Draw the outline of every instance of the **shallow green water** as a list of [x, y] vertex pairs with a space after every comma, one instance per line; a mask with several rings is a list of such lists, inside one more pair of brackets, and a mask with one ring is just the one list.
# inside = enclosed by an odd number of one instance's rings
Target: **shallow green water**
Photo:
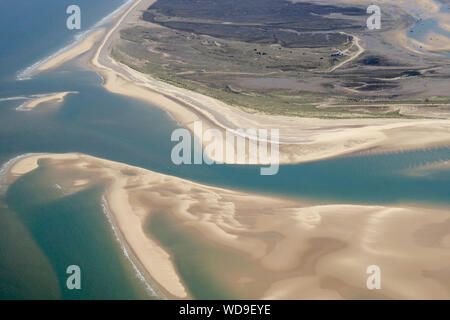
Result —
[[[108, 222], [105, 218], [100, 202], [102, 187], [93, 188], [71, 195], [65, 195], [52, 181], [47, 169], [43, 167], [18, 180], [9, 188], [6, 199], [10, 209], [1, 212], [2, 229], [16, 225], [14, 229], [20, 233], [7, 236], [7, 243], [14, 246], [6, 246], [7, 252], [2, 252], [0, 261], [8, 260], [9, 270], [14, 276], [11, 283], [19, 287], [15, 292], [5, 289], [1, 296], [5, 298], [51, 298], [74, 299], [147, 299], [151, 297], [135, 274], [129, 261], [125, 258]], [[69, 265], [78, 265], [81, 270], [81, 290], [69, 290], [66, 285], [67, 277], [66, 270]], [[28, 292], [19, 288], [30, 287]], [[14, 253], [18, 246], [19, 252]]]
[[247, 256], [214, 243], [198, 233], [195, 229], [182, 225], [168, 214], [162, 213], [156, 213], [148, 221], [146, 229], [152, 237], [170, 253], [173, 258], [174, 265], [192, 298], [205, 300], [230, 299], [255, 299], [259, 297], [251, 294], [259, 284], [255, 282], [245, 286], [245, 290], [240, 288], [237, 279], [250, 279], [254, 276], [254, 272], [260, 272], [260, 267]]

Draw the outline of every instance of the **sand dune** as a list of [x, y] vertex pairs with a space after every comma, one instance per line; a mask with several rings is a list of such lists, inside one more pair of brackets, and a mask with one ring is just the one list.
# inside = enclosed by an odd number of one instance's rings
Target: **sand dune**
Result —
[[[401, 299], [450, 299], [450, 239], [447, 232], [450, 219], [449, 211], [422, 207], [357, 205], [341, 204], [323, 205], [302, 201], [288, 200], [213, 187], [123, 164], [80, 154], [50, 155], [35, 155], [22, 159], [11, 168], [12, 179], [37, 168], [39, 159], [62, 177], [67, 169], [71, 171], [71, 179], [57, 182], [69, 190], [79, 178], [72, 172], [77, 171], [87, 183], [103, 181], [107, 186], [106, 197], [116, 222], [128, 245], [147, 272], [149, 277], [160, 286], [164, 293], [173, 298], [187, 298], [189, 294], [173, 264], [173, 259], [143, 228], [144, 221], [155, 213], [164, 212], [178, 221], [183, 228], [194, 230], [207, 240], [250, 257], [260, 269], [242, 282], [242, 269], [230, 270], [227, 279], [231, 279], [229, 285], [238, 286], [241, 292], [249, 291], [250, 283], [259, 283], [259, 291], [252, 293], [254, 298], [295, 299], [353, 299], [378, 298]], [[378, 265], [382, 271], [382, 290], [367, 290], [366, 285], [366, 268], [370, 265]], [[223, 274], [216, 274], [221, 279], [225, 278]]]

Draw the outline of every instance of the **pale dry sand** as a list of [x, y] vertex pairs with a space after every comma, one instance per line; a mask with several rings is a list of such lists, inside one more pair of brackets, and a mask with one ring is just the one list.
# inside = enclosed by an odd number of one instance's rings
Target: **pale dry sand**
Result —
[[[32, 155], [24, 158], [17, 162], [10, 168], [9, 172], [14, 176], [20, 176], [28, 173], [38, 168], [38, 160], [42, 158], [45, 155], [39, 154], [35, 155]], [[78, 157], [74, 154], [52, 154], [52, 159], [62, 160], [75, 159]]]
[[[354, 35], [352, 35], [353, 39], [353, 46], [351, 47], [355, 46], [359, 49], [347, 59], [338, 64], [330, 69], [328, 72], [332, 72], [338, 69], [352, 61], [356, 59], [362, 54], [366, 51], [365, 50], [361, 45], [360, 43], [361, 39], [358, 36]], [[343, 54], [347, 54], [349, 50], [349, 49], [342, 51]]]
[[89, 183], [89, 180], [87, 179], [78, 179], [80, 180], [76, 180], [73, 182], [73, 186], [77, 187], [80, 186], [84, 186]]
[[58, 67], [64, 63], [77, 57], [93, 48], [94, 44], [101, 39], [105, 32], [105, 29], [100, 29], [91, 33], [84, 39], [79, 43], [58, 55], [46, 61], [37, 68], [37, 71], [39, 72], [46, 71]]
[[[82, 168], [84, 171], [92, 174], [92, 179], [99, 178], [108, 179], [110, 182], [106, 196], [110, 208], [123, 236], [127, 243], [146, 270], [156, 282], [170, 294], [175, 297], [180, 298], [185, 298], [187, 294], [173, 266], [169, 255], [144, 233], [142, 226], [146, 215], [146, 210], [142, 208], [133, 207], [128, 199], [129, 195], [125, 188], [129, 182], [130, 177], [122, 173], [122, 170], [128, 170], [130, 167], [116, 163], [101, 160], [88, 156], [77, 154], [58, 154], [48, 155], [35, 155], [22, 159], [13, 165], [9, 172], [14, 180], [19, 176], [26, 174], [38, 168], [40, 159], [50, 159], [53, 161], [59, 161], [63, 164], [68, 161], [74, 168]], [[90, 181], [84, 178], [82, 183], [87, 183]], [[78, 180], [72, 183], [77, 184]]]
[[31, 101], [27, 102], [18, 108], [18, 109], [23, 110], [31, 110], [44, 103], [58, 103], [58, 104], [62, 103], [67, 95], [72, 94], [78, 94], [78, 92], [76, 91], [67, 91], [65, 92], [60, 92], [52, 94], [45, 95], [41, 97], [32, 99]]
[[[280, 163], [284, 164], [318, 160], [370, 149], [374, 150], [410, 150], [428, 147], [450, 145], [450, 120], [415, 120], [355, 119], [337, 120], [302, 118], [296, 118], [281, 116], [269, 116], [258, 114], [249, 114], [209, 97], [161, 83], [142, 75], [126, 66], [120, 65], [125, 71], [133, 76], [133, 80], [128, 79], [114, 70], [107, 71], [103, 69], [102, 74], [105, 79], [104, 85], [109, 91], [140, 99], [162, 108], [167, 111], [179, 123], [193, 132], [194, 121], [203, 121], [203, 131], [212, 128], [217, 128], [234, 132], [240, 128], [280, 129]], [[220, 115], [228, 124], [232, 123], [234, 127], [226, 126], [215, 117]], [[208, 154], [209, 158], [216, 159], [213, 154]]]
[[[228, 277], [231, 285], [238, 285], [244, 293], [253, 282], [261, 285], [260, 291], [254, 294], [256, 298], [293, 299], [450, 299], [450, 212], [446, 210], [406, 206], [382, 206], [335, 204], [331, 205], [318, 205], [303, 201], [288, 200], [213, 187], [123, 164], [79, 154], [33, 156], [21, 160], [10, 170], [14, 175], [24, 174], [38, 167], [38, 159], [47, 159], [47, 165], [64, 177], [65, 170], [77, 170], [92, 181], [105, 181], [107, 185], [107, 200], [124, 239], [154, 281], [172, 298], [185, 298], [189, 296], [173, 264], [173, 258], [143, 230], [143, 223], [154, 213], [164, 212], [177, 219], [182, 227], [194, 230], [207, 240], [250, 257], [262, 270], [244, 278], [235, 269], [236, 278]], [[377, 265], [382, 269], [382, 290], [367, 290], [366, 285], [367, 276], [366, 270], [369, 265]], [[221, 280], [226, 275], [216, 274]]]

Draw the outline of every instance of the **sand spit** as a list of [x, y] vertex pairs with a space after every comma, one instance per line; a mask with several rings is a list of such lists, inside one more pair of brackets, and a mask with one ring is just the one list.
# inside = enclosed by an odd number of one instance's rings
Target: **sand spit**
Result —
[[64, 63], [73, 59], [88, 51], [93, 48], [94, 44], [101, 39], [105, 32], [104, 28], [94, 31], [88, 35], [79, 43], [46, 61], [39, 66], [36, 70], [38, 72], [46, 71], [58, 67]]
[[78, 92], [76, 91], [67, 91], [65, 92], [61, 92], [49, 94], [42, 95], [36, 98], [34, 98], [30, 101], [26, 102], [17, 108], [16, 110], [21, 111], [29, 111], [34, 109], [40, 105], [44, 103], [54, 103], [61, 104], [64, 100], [67, 95], [72, 94], [78, 94]]
[[[397, 207], [341, 204], [327, 205], [313, 205], [307, 202], [288, 200], [213, 187], [123, 164], [80, 154], [70, 154], [58, 155], [48, 154], [30, 156], [19, 160], [9, 171], [13, 177], [25, 174], [43, 164], [60, 173], [78, 171], [88, 183], [102, 181], [107, 184], [106, 197], [111, 211], [123, 237], [148, 274], [170, 298], [188, 298], [189, 294], [173, 263], [173, 259], [143, 228], [145, 221], [155, 213], [164, 212], [180, 222], [181, 227], [194, 230], [207, 240], [245, 255], [252, 259], [262, 270], [243, 281], [239, 280], [239, 270], [233, 270], [235, 277], [228, 277], [231, 286], [238, 286], [242, 292], [248, 290], [247, 285], [257, 283], [262, 286], [253, 298], [296, 299], [374, 299], [378, 298], [399, 299], [450, 299], [450, 238], [448, 233], [450, 213], [446, 210], [401, 206]], [[382, 289], [369, 291], [366, 286], [367, 275], [366, 270], [369, 265], [378, 265], [382, 271]], [[73, 186], [78, 178], [73, 181], [65, 181], [66, 185]], [[224, 274], [216, 274], [222, 280]]]
[[[135, 23], [140, 23], [138, 11], [151, 5], [154, 1], [137, 0], [123, 15], [107, 34], [97, 49], [91, 61], [91, 66], [103, 76], [105, 88], [114, 93], [120, 94], [145, 101], [167, 111], [179, 124], [193, 131], [193, 121], [202, 120], [204, 132], [212, 127], [223, 131], [228, 130], [234, 132], [238, 129], [280, 129], [280, 163], [284, 164], [318, 160], [352, 153], [365, 150], [407, 150], [450, 145], [450, 119], [418, 120], [380, 119], [345, 119], [341, 120], [302, 118], [256, 114], [251, 114], [212, 98], [159, 81], [115, 61], [109, 55], [111, 42], [118, 31], [123, 27]], [[207, 154], [211, 158], [217, 161], [214, 154]], [[423, 131], [427, 131], [427, 138], [423, 137]], [[247, 163], [248, 158], [242, 163]]]
[[[107, 32], [100, 30], [92, 34], [82, 42], [70, 49], [70, 54], [66, 52], [52, 59], [43, 68], [56, 66], [62, 61], [67, 61], [92, 48], [94, 52], [89, 65], [103, 76], [105, 88], [112, 92], [145, 101], [166, 111], [180, 124], [193, 132], [194, 121], [200, 120], [203, 124], [203, 132], [212, 128], [220, 129], [223, 135], [228, 130], [235, 133], [239, 129], [279, 129], [280, 137], [279, 147], [280, 151], [280, 164], [298, 163], [319, 160], [369, 150], [376, 152], [402, 151], [450, 145], [450, 119], [414, 120], [384, 119], [324, 119], [302, 118], [249, 113], [212, 98], [159, 81], [115, 61], [109, 55], [112, 44], [120, 29], [133, 24], [143, 24], [140, 20], [140, 11], [149, 7], [156, 0], [137, 0], [117, 14], [117, 20]], [[231, 163], [248, 164], [248, 154], [244, 161], [235, 160]], [[418, 7], [430, 7], [430, 1], [426, 1]], [[207, 153], [212, 160], [224, 160], [218, 158], [213, 154]], [[207, 142], [203, 141], [205, 147]]]
[[[120, 66], [131, 78], [112, 69], [99, 69], [105, 80], [104, 85], [109, 91], [146, 101], [167, 111], [178, 123], [194, 132], [194, 121], [202, 121], [204, 132], [211, 128], [217, 128], [223, 131], [228, 130], [234, 132], [238, 129], [279, 129], [280, 135], [280, 163], [285, 164], [319, 160], [366, 150], [394, 151], [407, 150], [450, 145], [450, 119], [417, 120], [354, 119], [336, 120], [286, 117], [282, 116], [271, 116], [256, 114], [250, 114], [229, 106], [212, 98], [169, 85], [147, 77], [132, 69], [113, 61], [113, 65]], [[213, 154], [207, 154], [211, 158], [217, 160]]]

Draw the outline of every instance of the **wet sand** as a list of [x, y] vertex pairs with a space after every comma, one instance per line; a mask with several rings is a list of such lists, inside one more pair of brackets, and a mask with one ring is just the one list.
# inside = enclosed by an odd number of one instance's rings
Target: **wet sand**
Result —
[[[162, 212], [177, 220], [180, 227], [193, 230], [205, 240], [246, 255], [260, 267], [260, 271], [245, 279], [240, 278], [238, 270], [234, 270], [236, 278], [229, 277], [231, 285], [240, 286], [240, 290], [249, 290], [245, 284], [256, 282], [262, 287], [253, 298], [298, 299], [450, 299], [450, 240], [448, 233], [450, 214], [447, 210], [404, 205], [386, 206], [340, 204], [322, 205], [304, 201], [284, 199], [213, 187], [123, 164], [80, 154], [69, 154], [57, 155], [31, 155], [19, 160], [9, 171], [14, 179], [37, 168], [39, 160], [45, 160], [52, 169], [62, 173], [66, 170], [79, 171], [88, 184], [103, 181], [106, 185], [106, 199], [124, 239], [151, 278], [169, 298], [189, 298], [189, 294], [173, 263], [173, 257], [144, 230], [147, 219]], [[377, 264], [382, 270], [382, 290], [372, 290], [366, 289], [366, 267]]]

